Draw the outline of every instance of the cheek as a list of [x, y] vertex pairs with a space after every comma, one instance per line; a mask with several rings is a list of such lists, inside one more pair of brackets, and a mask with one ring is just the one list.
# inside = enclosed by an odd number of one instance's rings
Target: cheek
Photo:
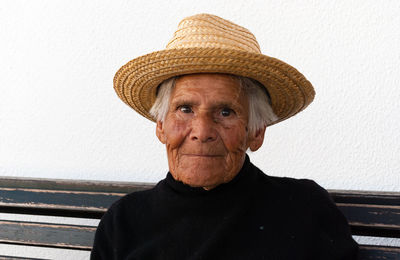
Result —
[[166, 144], [168, 149], [175, 149], [179, 147], [184, 140], [187, 135], [189, 131], [189, 127], [188, 123], [182, 120], [166, 120], [165, 128], [166, 138]]
[[247, 133], [246, 128], [244, 125], [240, 124], [241, 125], [237, 125], [229, 127], [230, 128], [226, 127], [221, 132], [221, 138], [223, 141], [225, 145], [227, 150], [231, 152], [245, 152], [247, 148]]

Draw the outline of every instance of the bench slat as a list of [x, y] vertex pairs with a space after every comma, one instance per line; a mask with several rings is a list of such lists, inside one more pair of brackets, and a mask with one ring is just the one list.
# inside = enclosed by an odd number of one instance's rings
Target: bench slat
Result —
[[6, 188], [0, 188], [0, 211], [7, 213], [27, 214], [38, 215], [64, 216], [86, 218], [100, 218], [112, 203], [122, 197], [124, 193], [87, 192], [85, 191], [58, 191], [50, 190], [28, 189]]
[[55, 224], [31, 222], [0, 220], [0, 243], [1, 243], [36, 246], [42, 246], [56, 248], [87, 250], [91, 249], [96, 228], [92, 226], [68, 225], [64, 224]]
[[367, 245], [360, 245], [359, 259], [366, 260], [383, 260], [381, 259], [390, 260], [399, 260], [400, 258], [400, 248], [392, 247], [379, 246]]
[[[114, 193], [87, 191], [52, 190], [5, 188], [0, 188], [0, 212], [40, 215], [62, 216], [99, 219], [110, 205], [124, 195], [124, 193], [118, 193], [116, 189]], [[400, 206], [377, 205], [357, 204], [347, 204], [340, 202], [337, 204], [348, 220], [352, 227], [353, 234], [360, 235], [368, 235], [388, 237], [400, 237]]]
[[[96, 228], [88, 226], [69, 225], [38, 223], [15, 221], [0, 221], [0, 242], [12, 244], [38, 246], [43, 246], [55, 248], [61, 248], [85, 250], [90, 250], [91, 248]], [[360, 259], [400, 259], [400, 248], [369, 245], [360, 245]]]
[[93, 209], [107, 209], [110, 205], [110, 204], [124, 195], [123, 193], [114, 193], [92, 192], [63, 191], [43, 190], [15, 189], [8, 189], [0, 188], [0, 205], [12, 205], [24, 207], [32, 207], [72, 209], [84, 209], [88, 210]]
[[23, 260], [21, 259], [26, 260], [50, 260], [48, 259], [38, 258], [34, 258], [28, 257], [30, 258], [24, 257], [20, 257], [10, 256], [0, 255], [0, 260]]
[[354, 204], [349, 204], [337, 203], [338, 207], [346, 217], [352, 227], [353, 234], [358, 235], [363, 235], [367, 234], [370, 236], [391, 237], [400, 238], [400, 206], [376, 205]]
[[[29, 222], [15, 221], [0, 221], [0, 242], [5, 243], [22, 245], [43, 246], [57, 248], [62, 248], [86, 250], [90, 250], [95, 233], [96, 227], [86, 226], [54, 224]], [[364, 257], [360, 259], [399, 259], [400, 255], [400, 248], [369, 245], [362, 245], [360, 248], [360, 255]]]
[[383, 205], [400, 206], [400, 196], [399, 192], [383, 192], [361, 191], [353, 191], [333, 190], [329, 190], [330, 194], [336, 203], [355, 204]]
[[0, 187], [8, 188], [29, 189], [56, 190], [73, 191], [115, 192], [122, 193], [127, 193], [141, 190], [148, 189], [156, 185], [152, 183], [126, 182], [102, 181], [72, 180], [58, 179], [33, 178], [15, 177], [0, 177]]

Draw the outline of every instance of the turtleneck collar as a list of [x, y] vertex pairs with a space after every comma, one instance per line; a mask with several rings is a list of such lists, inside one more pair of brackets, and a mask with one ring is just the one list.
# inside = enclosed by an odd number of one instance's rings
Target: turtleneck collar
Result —
[[245, 185], [250, 182], [254, 174], [255, 173], [251, 174], [250, 168], [252, 165], [249, 158], [247, 154], [246, 155], [245, 160], [241, 169], [239, 172], [230, 182], [221, 184], [214, 188], [210, 190], [206, 190], [201, 187], [192, 187], [181, 182], [175, 180], [169, 171], [165, 180], [167, 185], [171, 188], [176, 192], [185, 194], [190, 195], [209, 195], [218, 193], [233, 189]]

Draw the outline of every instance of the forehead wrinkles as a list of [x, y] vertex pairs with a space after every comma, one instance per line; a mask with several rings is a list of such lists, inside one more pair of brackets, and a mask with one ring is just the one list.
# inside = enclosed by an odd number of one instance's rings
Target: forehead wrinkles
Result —
[[[210, 99], [211, 105], [229, 104], [236, 105], [247, 105], [247, 98], [245, 92], [241, 86], [239, 79], [237, 77], [228, 75], [214, 77], [212, 80], [204, 81], [195, 78], [194, 80], [190, 76], [187, 78], [179, 78], [176, 83], [176, 85], [171, 94], [171, 103], [178, 101], [191, 101], [191, 103], [204, 100], [208, 102]], [[187, 100], [193, 98], [197, 100]]]

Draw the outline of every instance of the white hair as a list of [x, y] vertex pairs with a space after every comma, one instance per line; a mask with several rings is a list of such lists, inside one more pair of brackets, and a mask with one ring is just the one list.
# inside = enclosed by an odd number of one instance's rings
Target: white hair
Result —
[[278, 118], [273, 111], [271, 106], [271, 102], [267, 91], [263, 85], [257, 81], [246, 77], [236, 76], [239, 80], [242, 89], [248, 98], [248, 102], [249, 106], [248, 110], [249, 112], [248, 119], [248, 127], [250, 133], [254, 133], [273, 123], [274, 121], [278, 120]]
[[[266, 90], [259, 82], [250, 78], [232, 75], [235, 78], [239, 80], [241, 88], [247, 97], [249, 105], [248, 126], [249, 133], [255, 133], [260, 130], [269, 125], [278, 119], [272, 109], [270, 99]], [[168, 112], [170, 97], [176, 81], [177, 77], [173, 77], [162, 82], [158, 88], [157, 97], [155, 102], [150, 110], [150, 114], [158, 121], [164, 121]]]

